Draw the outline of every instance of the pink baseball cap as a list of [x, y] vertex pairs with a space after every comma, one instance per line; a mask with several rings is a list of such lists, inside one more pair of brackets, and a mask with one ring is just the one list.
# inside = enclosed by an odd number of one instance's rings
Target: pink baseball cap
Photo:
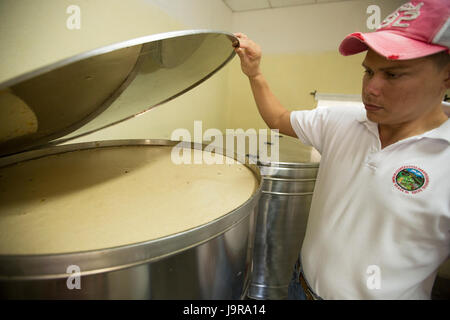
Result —
[[355, 54], [366, 50], [370, 47], [374, 51], [388, 59], [395, 60], [403, 60], [419, 58], [446, 50], [450, 53], [449, 49], [450, 45], [450, 0], [413, 0], [403, 5], [385, 19], [376, 31], [369, 33], [352, 33], [345, 38], [340, 45], [339, 50], [341, 54], [345, 56]]

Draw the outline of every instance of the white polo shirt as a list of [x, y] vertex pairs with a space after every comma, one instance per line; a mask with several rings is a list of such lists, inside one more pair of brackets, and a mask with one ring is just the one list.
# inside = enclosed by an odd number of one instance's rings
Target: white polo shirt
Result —
[[306, 233], [301, 252], [302, 263], [306, 279], [314, 291], [324, 299], [429, 299], [438, 267], [450, 255], [450, 120], [426, 133], [399, 141], [382, 149], [379, 137], [377, 124], [367, 119], [364, 107], [327, 107], [306, 111], [295, 111], [291, 113], [291, 125], [301, 141], [316, 148], [322, 155], [309, 216]]

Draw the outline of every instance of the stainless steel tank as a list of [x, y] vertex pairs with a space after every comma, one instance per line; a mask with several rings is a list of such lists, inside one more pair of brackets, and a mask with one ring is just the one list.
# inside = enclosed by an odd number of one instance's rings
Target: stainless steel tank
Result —
[[[231, 45], [238, 43], [232, 34], [200, 30], [167, 33], [134, 39], [81, 54], [16, 77], [0, 84], [0, 109], [10, 112], [0, 118], [2, 129], [0, 133], [0, 170], [7, 170], [12, 166], [53, 156], [88, 150], [101, 151], [121, 147], [125, 153], [128, 147], [150, 148], [156, 146], [173, 147], [177, 142], [162, 140], [124, 140], [91, 142], [63, 145], [59, 144], [131, 118], [180, 95], [207, 79], [229, 61], [235, 55]], [[218, 218], [190, 229], [146, 241], [93, 250], [74, 250], [70, 252], [46, 254], [0, 254], [0, 297], [8, 299], [187, 299], [240, 299], [246, 296], [252, 268], [252, 253], [255, 225], [255, 209], [262, 187], [258, 166], [246, 165], [254, 176], [257, 187], [251, 197], [236, 208]], [[97, 167], [102, 164], [89, 159], [84, 166], [84, 174], [88, 176], [94, 163]], [[7, 217], [12, 212], [0, 203], [1, 214]], [[201, 149], [205, 146], [187, 143], [186, 148]], [[69, 286], [71, 280], [79, 281], [80, 289]], [[73, 273], [72, 266], [77, 266], [81, 273]], [[3, 181], [3, 187], [8, 188], [8, 181]], [[70, 187], [62, 192], [71, 193]], [[73, 177], [76, 185], [78, 177]]]
[[[152, 240], [96, 250], [55, 254], [0, 255], [0, 297], [10, 299], [191, 299], [240, 299], [246, 296], [251, 273], [252, 262], [251, 250], [254, 237], [254, 219], [256, 215], [255, 209], [261, 187], [260, 183], [253, 196], [237, 208], [217, 219], [191, 229]], [[0, 161], [0, 173], [7, 177], [7, 168], [16, 164], [70, 152], [80, 152], [84, 150], [95, 150], [100, 151], [120, 147], [122, 151], [133, 157], [132, 147], [151, 148], [157, 146], [174, 147], [177, 142], [161, 140], [118, 140], [85, 143], [61, 146], [27, 152]], [[84, 160], [81, 165], [84, 170], [79, 179], [83, 181], [92, 171], [104, 165], [96, 158]], [[69, 289], [67, 282], [73, 274], [67, 271], [69, 266], [76, 266], [81, 270], [80, 289]], [[57, 190], [58, 193], [75, 192], [81, 182], [64, 183], [64, 190]], [[253, 171], [256, 181], [260, 180], [258, 167], [247, 166]], [[71, 212], [74, 222], [77, 223], [76, 212]], [[2, 208], [1, 214], [8, 214], [8, 210]], [[193, 148], [203, 149], [201, 145], [192, 145]], [[129, 206], [138, 199], [131, 198]], [[150, 211], [153, 204], [149, 201], [148, 206]], [[7, 182], [3, 181], [0, 185], [4, 187]], [[42, 168], [48, 171], [52, 168]]]
[[301, 144], [299, 140], [286, 136], [280, 136], [279, 143], [279, 161], [266, 163], [259, 163], [263, 177], [262, 195], [259, 201], [255, 243], [253, 254], [254, 267], [248, 297], [255, 299], [287, 299], [288, 285], [292, 275], [294, 265], [301, 247], [305, 234], [308, 216], [320, 160], [320, 156], [315, 149]]

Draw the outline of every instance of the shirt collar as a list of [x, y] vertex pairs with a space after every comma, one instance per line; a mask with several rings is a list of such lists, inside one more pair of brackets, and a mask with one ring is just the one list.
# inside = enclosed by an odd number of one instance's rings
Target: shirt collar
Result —
[[436, 139], [440, 139], [445, 140], [450, 144], [450, 119], [447, 120], [447, 121], [442, 124], [438, 127], [424, 133], [421, 135], [424, 137]]
[[364, 112], [359, 113], [357, 117], [357, 121], [362, 123], [364, 122], [368, 122], [369, 120], [367, 118], [366, 113], [364, 109], [361, 110]]
[[[447, 121], [442, 124], [438, 127], [424, 133], [416, 136], [416, 138], [424, 137], [434, 139], [444, 140], [448, 142], [450, 145], [450, 119], [447, 120]], [[369, 120], [367, 117], [365, 110], [357, 116], [357, 121], [361, 123], [365, 123], [368, 128], [374, 126], [378, 127], [377, 124]]]

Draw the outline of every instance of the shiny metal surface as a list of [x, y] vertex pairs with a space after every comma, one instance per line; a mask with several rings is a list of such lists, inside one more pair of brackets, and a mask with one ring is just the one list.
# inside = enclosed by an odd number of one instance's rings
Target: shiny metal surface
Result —
[[[308, 216], [315, 184], [319, 163], [310, 161], [312, 148], [303, 145], [297, 140], [284, 137], [280, 141], [280, 163], [260, 164], [261, 171], [264, 172], [262, 194], [260, 199], [256, 226], [255, 247], [253, 251], [253, 262], [254, 266], [248, 296], [255, 299], [283, 299], [287, 298], [288, 285], [292, 275], [293, 267], [301, 247], [305, 234]], [[300, 150], [297, 157], [294, 155]]]
[[[249, 243], [253, 240], [254, 216], [253, 212], [227, 231], [204, 243], [179, 253], [171, 255], [160, 260], [139, 264], [132, 267], [110, 272], [106, 271], [90, 275], [82, 276], [80, 281], [81, 289], [68, 289], [66, 284], [67, 278], [56, 278], [33, 280], [0, 280], [0, 298], [5, 299], [241, 299], [245, 298], [248, 287], [251, 270], [251, 256]], [[100, 259], [100, 252], [92, 259]]]
[[[0, 137], [0, 156], [8, 155], [47, 144], [55, 145], [96, 131], [139, 115], [184, 93], [206, 80], [225, 65], [235, 54], [231, 44], [237, 45], [238, 41], [232, 34], [203, 30], [189, 30], [152, 35], [126, 41], [83, 53], [13, 78], [0, 84], [0, 94], [7, 94], [22, 102], [37, 117], [37, 127], [31, 132], [23, 129], [30, 125], [19, 115], [0, 116], [0, 128], [3, 121], [16, 122], [11, 132], [27, 132], [22, 135]], [[0, 99], [0, 111], [4, 109], [1, 104], [10, 103], [10, 99]]]
[[[309, 194], [313, 192], [315, 184], [315, 179], [294, 179], [290, 180], [285, 178], [272, 178], [264, 175], [263, 186], [263, 192], [266, 193], [278, 194], [295, 195]], [[297, 172], [298, 175], [298, 169]]]
[[[310, 168], [317, 171], [317, 165], [320, 161], [320, 155], [317, 159], [316, 153], [318, 155], [317, 151], [311, 147], [303, 144], [296, 138], [279, 134], [274, 134], [274, 138], [278, 138], [278, 141], [272, 141], [273, 138], [268, 134], [264, 144], [269, 145], [278, 144], [279, 159], [273, 163], [262, 162], [265, 170], [269, 170], [268, 175], [280, 177], [286, 176], [287, 177], [294, 178], [291, 168]], [[259, 154], [252, 154], [247, 147], [246, 151], [249, 158], [258, 160], [260, 159]], [[290, 172], [286, 175], [281, 174], [283, 171]], [[297, 178], [300, 178], [302, 175]]]
[[[218, 219], [192, 229], [169, 236], [145, 242], [100, 250], [46, 255], [0, 255], [0, 297], [10, 299], [45, 299], [49, 298], [64, 299], [231, 299], [239, 299], [245, 297], [251, 273], [253, 244], [255, 228], [256, 207], [261, 191], [262, 185], [258, 167], [254, 165], [246, 165], [255, 175], [259, 186], [254, 195], [239, 207]], [[116, 146], [154, 146], [158, 145], [173, 146], [179, 142], [163, 140], [115, 140], [67, 145], [35, 150], [0, 159], [0, 167], [23, 161], [71, 151]], [[66, 282], [70, 274], [66, 272], [69, 265], [78, 265], [81, 271], [81, 289], [68, 289]], [[184, 147], [203, 149], [204, 145], [183, 143]]]

